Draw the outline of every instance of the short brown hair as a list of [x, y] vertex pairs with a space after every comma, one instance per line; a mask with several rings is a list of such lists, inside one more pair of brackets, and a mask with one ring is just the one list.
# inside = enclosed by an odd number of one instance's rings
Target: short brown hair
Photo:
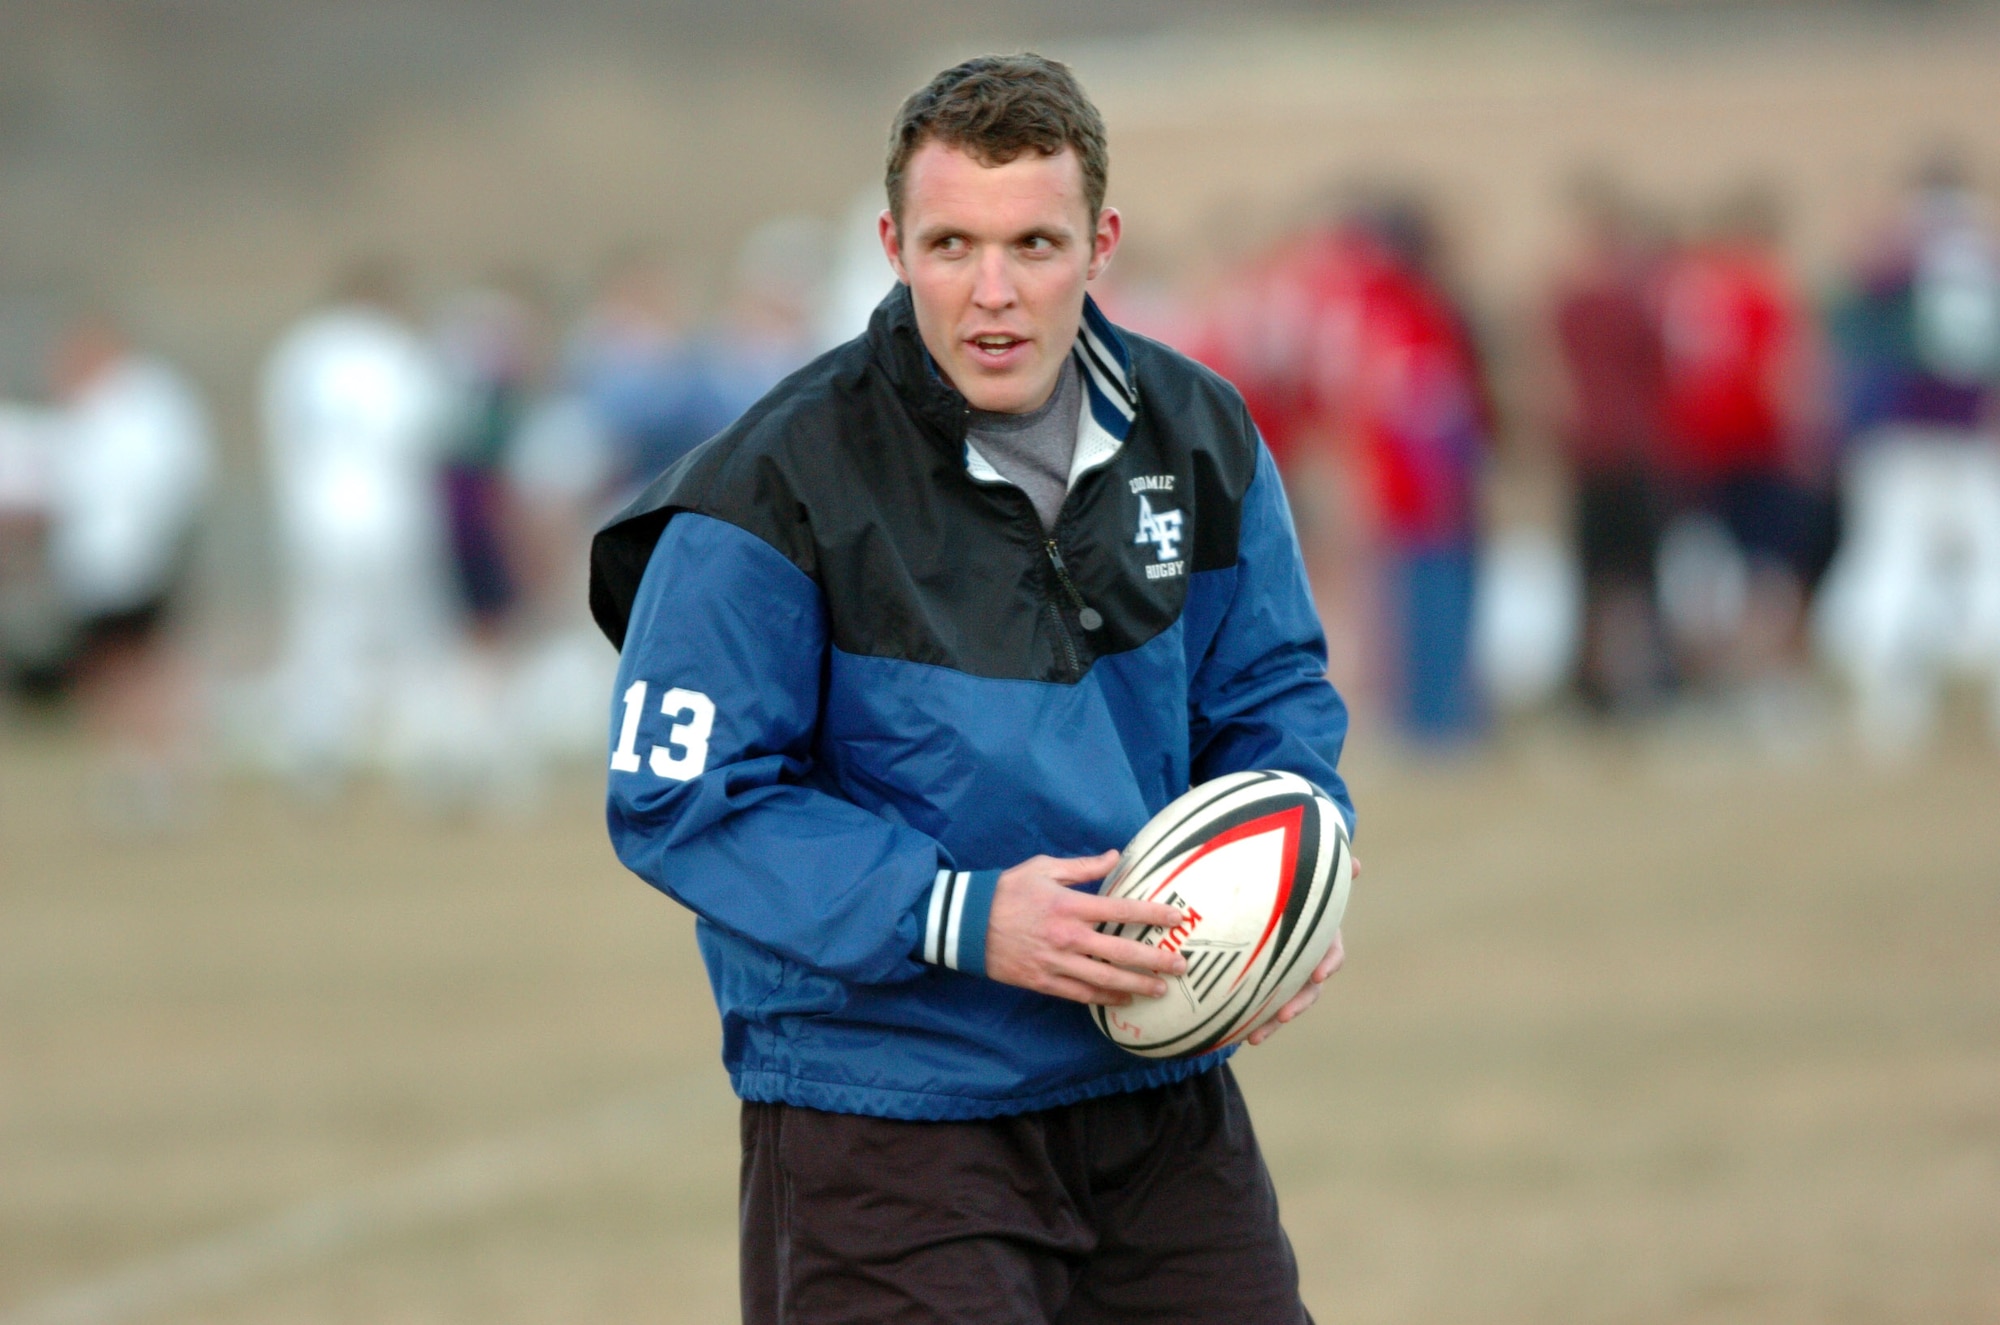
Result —
[[1093, 222], [1101, 210], [1108, 180], [1108, 154], [1103, 120], [1067, 65], [1031, 52], [1008, 56], [980, 56], [942, 72], [904, 102], [892, 125], [885, 181], [890, 210], [900, 228], [905, 173], [912, 157], [924, 144], [934, 140], [963, 151], [988, 166], [1008, 163], [1030, 148], [1051, 157], [1067, 147], [1075, 152], [1081, 167], [1086, 202]]

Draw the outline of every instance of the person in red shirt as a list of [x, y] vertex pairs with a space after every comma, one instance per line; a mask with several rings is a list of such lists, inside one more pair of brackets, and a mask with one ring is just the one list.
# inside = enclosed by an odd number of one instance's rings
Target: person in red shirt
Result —
[[1306, 408], [1353, 458], [1368, 511], [1389, 640], [1387, 696], [1404, 735], [1427, 744], [1459, 742], [1478, 733], [1484, 719], [1470, 655], [1479, 465], [1492, 433], [1492, 413], [1480, 359], [1469, 329], [1438, 275], [1438, 245], [1429, 213], [1412, 199], [1390, 199], [1359, 210], [1325, 241], [1317, 268], [1316, 317], [1307, 357]]
[[[1752, 683], [1781, 678], [1803, 664], [1803, 592], [1813, 554], [1803, 389], [1810, 356], [1810, 321], [1777, 253], [1776, 202], [1765, 188], [1750, 186], [1725, 202], [1710, 233], [1670, 260], [1662, 282], [1661, 319], [1668, 474], [1683, 518], [1708, 519], [1721, 527], [1741, 558], [1743, 593], [1680, 594], [1680, 599], [1721, 605], [1701, 621], [1693, 611], [1679, 611], [1685, 665], [1693, 679]], [[1676, 587], [1666, 586], [1670, 619], [1675, 616]]]
[[1427, 743], [1456, 743], [1477, 736], [1485, 722], [1472, 656], [1472, 625], [1478, 530], [1478, 478], [1496, 426], [1483, 363], [1470, 328], [1442, 278], [1436, 233], [1427, 210], [1407, 200], [1382, 210], [1374, 225], [1382, 265], [1370, 269], [1349, 376], [1355, 430], [1367, 462], [1385, 564], [1391, 635], [1400, 645], [1395, 688], [1398, 716], [1406, 735]]
[[1716, 485], [1749, 476], [1783, 473], [1786, 456], [1786, 416], [1780, 401], [1782, 376], [1799, 334], [1799, 320], [1788, 284], [1759, 216], [1737, 209], [1711, 239], [1693, 245], [1670, 263], [1664, 284], [1662, 335], [1666, 356], [1666, 411], [1677, 477], [1706, 497]]
[[1353, 229], [1331, 214], [1227, 271], [1204, 295], [1183, 350], [1234, 383], [1282, 474], [1319, 612], [1327, 628], [1330, 674], [1353, 704], [1372, 709], [1379, 689], [1372, 536], [1366, 497], [1359, 490], [1356, 460], [1338, 414], [1338, 394], [1325, 390], [1323, 359], [1350, 323], [1355, 254]]
[[[1352, 624], [1347, 631], [1330, 624], [1331, 639], [1394, 641], [1378, 660], [1384, 696], [1404, 733], [1423, 743], [1451, 742], [1476, 734], [1483, 720], [1470, 656], [1477, 468], [1493, 426], [1481, 363], [1467, 325], [1436, 274], [1438, 245], [1428, 211], [1409, 197], [1372, 198], [1279, 243], [1215, 292], [1193, 354], [1237, 385], [1258, 428], [1287, 478], [1323, 616]], [[1335, 655], [1330, 669], [1348, 693], [1366, 690], [1361, 657]]]
[[1207, 296], [1203, 314], [1186, 351], [1237, 386], [1267, 447], [1289, 479], [1325, 439], [1331, 423], [1313, 392], [1315, 347], [1323, 340], [1325, 323], [1337, 312], [1350, 267], [1348, 232], [1337, 224], [1321, 222], [1290, 235], [1228, 274]]

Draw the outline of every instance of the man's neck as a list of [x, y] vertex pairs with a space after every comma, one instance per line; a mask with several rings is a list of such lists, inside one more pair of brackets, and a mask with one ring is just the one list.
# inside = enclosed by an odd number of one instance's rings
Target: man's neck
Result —
[[1040, 403], [1026, 409], [1017, 411], [985, 411], [975, 407], [970, 410], [974, 428], [1013, 431], [1032, 427], [1041, 422], [1062, 396], [1067, 376], [1075, 371], [1073, 354], [1066, 354]]

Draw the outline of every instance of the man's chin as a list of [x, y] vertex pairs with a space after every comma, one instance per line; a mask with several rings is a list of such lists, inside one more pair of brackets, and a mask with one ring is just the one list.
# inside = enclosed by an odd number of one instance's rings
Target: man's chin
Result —
[[1025, 372], [1012, 372], [1004, 374], [984, 374], [973, 370], [964, 375], [971, 380], [957, 383], [970, 408], [987, 413], [1027, 413], [1043, 404], [1055, 385], [1052, 379], [1044, 385]]

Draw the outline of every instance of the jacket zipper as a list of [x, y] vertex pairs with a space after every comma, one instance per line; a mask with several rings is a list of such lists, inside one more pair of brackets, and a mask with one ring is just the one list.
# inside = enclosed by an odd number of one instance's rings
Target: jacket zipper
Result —
[[1056, 568], [1056, 582], [1062, 583], [1062, 591], [1070, 595], [1070, 602], [1076, 606], [1076, 622], [1086, 630], [1095, 630], [1104, 623], [1104, 617], [1095, 607], [1084, 603], [1084, 595], [1076, 591], [1076, 580], [1070, 579], [1070, 568], [1062, 563], [1062, 548], [1057, 548], [1055, 538], [1044, 538], [1041, 545], [1048, 549], [1048, 563]]
[[1079, 623], [1086, 632], [1094, 631], [1103, 625], [1102, 615], [1086, 605], [1070, 577], [1056, 541], [1052, 536], [1045, 539], [1045, 548], [1059, 582], [1078, 614]]
[[1046, 606], [1056, 626], [1066, 668], [1066, 673], [1070, 678], [1075, 679], [1081, 676], [1080, 659], [1071, 633], [1058, 604], [1050, 600]]
[[[1055, 537], [1045, 537], [1044, 547], [1059, 584], [1076, 612], [1079, 624], [1087, 633], [1099, 629], [1103, 623], [1102, 615], [1085, 603], [1069, 574]], [[1051, 601], [1050, 607], [1058, 626], [1058, 632], [1071, 676], [1081, 676], [1081, 665], [1074, 638], [1059, 604]]]

